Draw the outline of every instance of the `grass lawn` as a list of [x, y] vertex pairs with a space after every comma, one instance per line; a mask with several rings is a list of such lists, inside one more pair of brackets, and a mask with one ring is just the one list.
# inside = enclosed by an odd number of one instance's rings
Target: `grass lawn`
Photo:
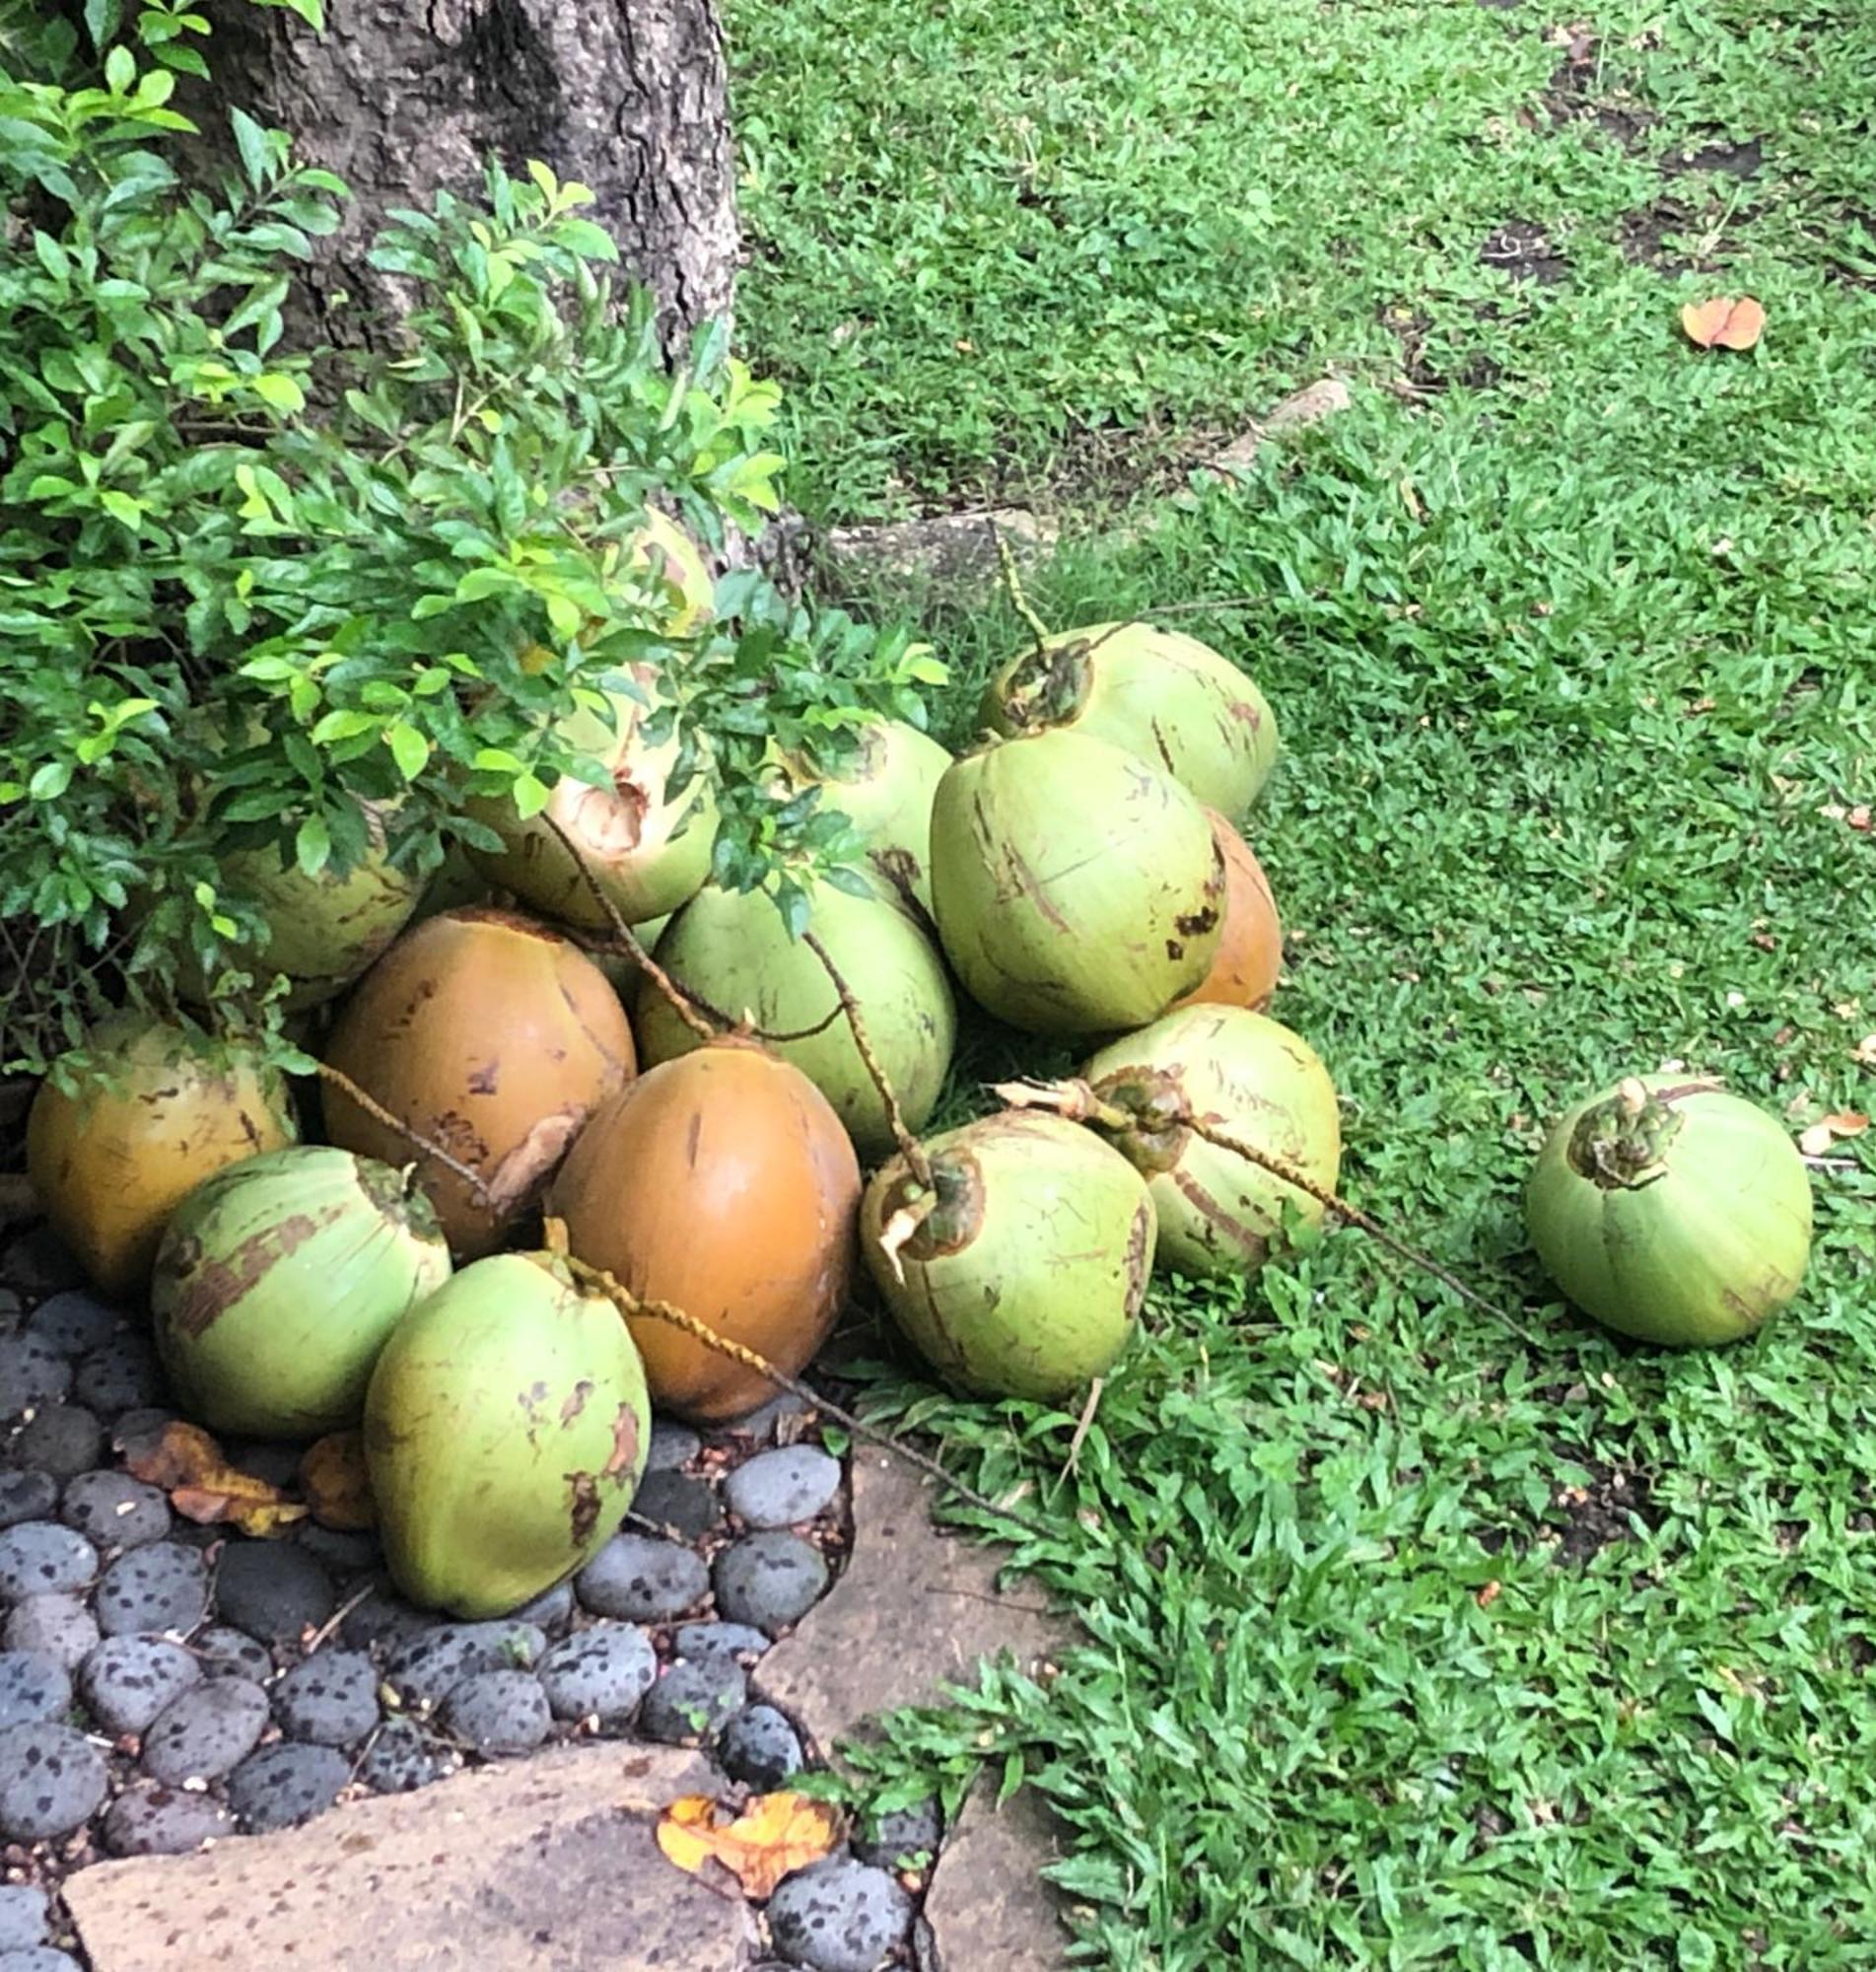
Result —
[[[1342, 1232], [1234, 1296], [1161, 1290], [1069, 1474], [1070, 1413], [957, 1404], [897, 1375], [875, 1401], [938, 1432], [981, 1484], [1022, 1488], [1062, 1532], [1021, 1559], [1078, 1609], [1091, 1641], [1046, 1689], [1000, 1677], [959, 1710], [906, 1721], [886, 1768], [957, 1778], [987, 1756], [1044, 1789], [1069, 1823], [1084, 1955], [1129, 1972], [1273, 1967], [1866, 1967], [1876, 1947], [1876, 1132], [1818, 1173], [1819, 1242], [1804, 1299], [1756, 1341], [1678, 1358], [1617, 1345], [1554, 1303], [1523, 1244], [1518, 1194], [1544, 1123], [1572, 1096], [1628, 1071], [1681, 1060], [1800, 1120], [1876, 1101], [1876, 20], [1858, 0], [1617, 4], [1578, 21], [1454, 1], [1216, 0], [1205, 10], [1046, 0], [730, 0], [752, 257], [740, 306], [750, 352], [791, 389], [801, 500], [841, 520], [1018, 493], [1062, 508], [1072, 543], [1035, 592], [1061, 626], [1168, 602], [1248, 597], [1251, 604], [1179, 620], [1252, 669], [1283, 719], [1287, 754], [1253, 830], [1292, 933], [1277, 1013], [1319, 1047], [1345, 1095], [1345, 1187], [1514, 1311], [1528, 1342]], [[1355, 406], [1227, 487], [1187, 485], [1183, 462], [1326, 369], [1351, 379]], [[927, 611], [962, 681], [949, 706], [961, 739], [975, 681], [1021, 634], [1003, 600]], [[1683, 301], [1748, 291], [1772, 321], [1756, 353], [1702, 357], [1677, 331]], [[1121, 510], [1152, 524], [1124, 546], [1097, 527]], [[959, 1100], [993, 1064], [986, 1043], [962, 1065]]]

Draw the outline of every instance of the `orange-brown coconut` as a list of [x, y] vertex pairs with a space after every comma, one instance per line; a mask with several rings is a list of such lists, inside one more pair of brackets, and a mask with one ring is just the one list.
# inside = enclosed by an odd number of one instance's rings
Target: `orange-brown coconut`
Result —
[[40, 1086], [29, 1117], [27, 1159], [33, 1188], [52, 1225], [103, 1294], [124, 1298], [146, 1287], [167, 1219], [194, 1187], [229, 1164], [293, 1144], [298, 1136], [283, 1078], [247, 1049], [212, 1043], [199, 1033], [131, 1012], [102, 1020], [85, 1038], [86, 1068], [73, 1074], [66, 1088], [51, 1080]]
[[1283, 955], [1281, 924], [1275, 897], [1262, 866], [1236, 828], [1216, 810], [1207, 810], [1213, 833], [1224, 860], [1226, 884], [1219, 943], [1209, 973], [1199, 987], [1168, 1011], [1200, 1004], [1232, 1005], [1259, 1012], [1268, 1006], [1279, 980]]
[[333, 1028], [325, 1059], [412, 1129], [478, 1173], [489, 1188], [486, 1200], [328, 1085], [322, 1092], [327, 1134], [339, 1147], [397, 1165], [415, 1161], [453, 1253], [466, 1259], [490, 1252], [535, 1200], [575, 1137], [599, 1105], [629, 1083], [637, 1067], [633, 1038], [617, 995], [592, 961], [551, 929], [520, 914], [468, 907], [432, 918], [401, 937], [362, 980]]
[[[832, 1107], [802, 1073], [753, 1044], [725, 1040], [653, 1068], [594, 1116], [553, 1184], [550, 1211], [565, 1221], [573, 1253], [611, 1273], [637, 1298], [671, 1302], [726, 1338], [753, 1349], [786, 1373], [799, 1373], [827, 1336], [844, 1298], [851, 1273], [862, 1179], [854, 1150]], [[775, 1393], [767, 1379], [655, 1317], [631, 1320], [655, 1403], [680, 1416], [707, 1422], [743, 1415]]]

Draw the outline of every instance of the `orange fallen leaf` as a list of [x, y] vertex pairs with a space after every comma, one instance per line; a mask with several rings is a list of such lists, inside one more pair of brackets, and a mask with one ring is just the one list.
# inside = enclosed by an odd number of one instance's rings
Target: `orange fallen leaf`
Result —
[[308, 1510], [259, 1477], [231, 1466], [216, 1440], [197, 1427], [175, 1420], [165, 1426], [158, 1439], [128, 1455], [125, 1465], [133, 1476], [168, 1492], [174, 1510], [185, 1517], [203, 1524], [231, 1523], [251, 1535], [270, 1535], [303, 1518]]
[[1870, 833], [1876, 829], [1876, 820], [1869, 806], [1860, 804], [1850, 809], [1845, 817], [1848, 827], [1859, 832]]
[[313, 1519], [325, 1527], [343, 1531], [365, 1531], [377, 1526], [377, 1515], [363, 1449], [362, 1433], [352, 1431], [330, 1434], [312, 1444], [302, 1459], [298, 1474]]
[[1481, 1608], [1489, 1608], [1498, 1599], [1502, 1592], [1502, 1584], [1496, 1580], [1487, 1582], [1477, 1592], [1475, 1599]]
[[1815, 1158], [1826, 1155], [1836, 1140], [1859, 1137], [1869, 1128], [1870, 1118], [1859, 1112], [1838, 1112], [1824, 1117], [1804, 1130], [1799, 1138], [1799, 1147], [1804, 1156]]
[[1681, 312], [1682, 324], [1688, 337], [1701, 348], [1722, 347], [1743, 352], [1757, 345], [1766, 325], [1766, 311], [1756, 299], [1715, 298], [1700, 304], [1688, 304]]
[[786, 1791], [754, 1797], [738, 1813], [702, 1795], [674, 1799], [661, 1815], [657, 1828], [658, 1845], [668, 1860], [691, 1874], [702, 1874], [713, 1861], [731, 1871], [745, 1895], [758, 1901], [770, 1897], [785, 1876], [831, 1854], [838, 1844], [839, 1814], [831, 1804]]

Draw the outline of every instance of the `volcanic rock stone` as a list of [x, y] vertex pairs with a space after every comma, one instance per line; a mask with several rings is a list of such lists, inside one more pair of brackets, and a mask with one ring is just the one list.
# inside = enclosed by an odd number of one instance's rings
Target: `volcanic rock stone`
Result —
[[28, 1229], [13, 1239], [0, 1262], [0, 1278], [9, 1286], [30, 1293], [52, 1293], [80, 1285], [85, 1277], [81, 1265], [48, 1225], [39, 1223]]
[[316, 1745], [344, 1747], [363, 1737], [380, 1720], [377, 1671], [370, 1656], [361, 1653], [322, 1651], [290, 1669], [273, 1689], [273, 1710], [284, 1731], [292, 1738]]
[[0, 1471], [0, 1529], [7, 1529], [24, 1522], [42, 1520], [50, 1516], [58, 1504], [59, 1487], [49, 1474], [35, 1471]]
[[350, 1778], [350, 1765], [342, 1754], [328, 1747], [278, 1741], [248, 1756], [229, 1777], [227, 1791], [230, 1804], [246, 1830], [257, 1833], [288, 1828], [308, 1820], [332, 1805]]
[[761, 1529], [779, 1528], [814, 1518], [834, 1498], [841, 1480], [840, 1462], [819, 1448], [797, 1444], [761, 1453], [731, 1473], [725, 1486], [728, 1504], [749, 1528]]
[[363, 1530], [327, 1528], [310, 1520], [299, 1525], [295, 1531], [298, 1544], [338, 1578], [355, 1577], [382, 1567], [382, 1545], [375, 1533]]
[[683, 1541], [695, 1541], [723, 1524], [723, 1507], [714, 1488], [704, 1480], [680, 1471], [648, 1472], [634, 1499], [631, 1511], [636, 1520], [653, 1525], [668, 1536]]
[[78, 1960], [65, 1952], [46, 1945], [38, 1945], [13, 1950], [0, 1951], [0, 1972], [84, 1972]]
[[770, 1931], [778, 1947], [790, 1960], [814, 1972], [874, 1972], [884, 1958], [909, 1936], [914, 1912], [910, 1896], [887, 1871], [839, 1856], [814, 1863], [785, 1879], [770, 1900], [767, 1913]]
[[730, 1777], [762, 1792], [777, 1788], [803, 1767], [804, 1757], [799, 1738], [786, 1717], [768, 1705], [750, 1705], [733, 1717], [724, 1728], [718, 1743], [718, 1755]]
[[56, 1403], [39, 1406], [13, 1437], [7, 1452], [17, 1466], [44, 1471], [62, 1482], [95, 1467], [104, 1449], [105, 1431], [94, 1413], [79, 1404]]
[[532, 1667], [546, 1649], [546, 1638], [535, 1626], [510, 1621], [443, 1624], [396, 1650], [386, 1667], [386, 1679], [408, 1704], [428, 1709], [442, 1704], [462, 1682], [486, 1672]]
[[785, 1444], [793, 1443], [819, 1416], [813, 1403], [789, 1392], [780, 1392], [759, 1408], [742, 1419], [732, 1421], [722, 1427], [728, 1436], [755, 1444]]
[[227, 1446], [229, 1461], [237, 1468], [277, 1487], [291, 1487], [297, 1479], [305, 1451], [304, 1446], [264, 1440], [233, 1440]]
[[101, 1628], [106, 1636], [139, 1633], [190, 1633], [202, 1620], [208, 1608], [209, 1585], [205, 1561], [199, 1550], [169, 1541], [135, 1546], [107, 1565], [99, 1585], [95, 1604]]
[[155, 1720], [143, 1739], [141, 1760], [152, 1777], [172, 1787], [193, 1779], [214, 1779], [233, 1770], [253, 1749], [270, 1718], [267, 1696], [258, 1685], [237, 1677], [206, 1681], [177, 1695]]
[[81, 1359], [71, 1387], [78, 1400], [104, 1416], [114, 1418], [125, 1412], [161, 1403], [166, 1393], [163, 1374], [152, 1345], [140, 1336], [126, 1332]]
[[569, 1722], [596, 1716], [604, 1726], [616, 1726], [628, 1722], [659, 1675], [656, 1654], [643, 1631], [625, 1624], [601, 1623], [553, 1647], [539, 1664], [539, 1678], [554, 1717]]
[[0, 1729], [48, 1722], [62, 1718], [71, 1705], [72, 1683], [66, 1668], [55, 1658], [36, 1652], [10, 1650], [0, 1653]]
[[41, 1943], [47, 1936], [49, 1908], [44, 1890], [26, 1885], [0, 1884], [0, 1951], [16, 1950]]
[[114, 1734], [142, 1733], [173, 1701], [201, 1681], [201, 1667], [193, 1654], [179, 1645], [157, 1637], [122, 1635], [103, 1640], [86, 1657], [78, 1674], [78, 1688], [87, 1710], [102, 1728]]
[[747, 1680], [740, 1666], [728, 1656], [696, 1661], [675, 1660], [646, 1695], [639, 1712], [639, 1730], [650, 1738], [668, 1744], [693, 1745], [712, 1739], [747, 1701]]
[[84, 1472], [66, 1484], [58, 1516], [104, 1551], [127, 1549], [167, 1537], [173, 1522], [168, 1501], [161, 1490], [113, 1469]]
[[233, 1542], [223, 1550], [216, 1578], [215, 1596], [218, 1615], [225, 1622], [268, 1643], [297, 1640], [305, 1630], [317, 1629], [332, 1613], [337, 1603], [331, 1579], [319, 1562], [303, 1548], [286, 1542], [252, 1540]]
[[207, 1842], [232, 1834], [234, 1825], [225, 1806], [210, 1795], [146, 1783], [123, 1793], [109, 1805], [101, 1827], [104, 1844], [114, 1856], [180, 1855], [198, 1850]]
[[702, 1441], [698, 1434], [689, 1427], [659, 1418], [654, 1423], [648, 1445], [647, 1472], [674, 1469], [688, 1463], [701, 1449]]
[[540, 1679], [529, 1672], [512, 1669], [481, 1672], [453, 1688], [446, 1704], [445, 1721], [455, 1734], [486, 1755], [527, 1752], [542, 1742], [551, 1728], [552, 1715]]
[[276, 1668], [273, 1656], [264, 1645], [241, 1631], [220, 1625], [204, 1629], [193, 1641], [190, 1648], [199, 1662], [204, 1680], [236, 1678], [263, 1684], [271, 1678]]
[[373, 1586], [372, 1591], [347, 1612], [340, 1626], [340, 1637], [349, 1648], [366, 1650], [381, 1646], [393, 1650], [444, 1625], [444, 1619], [432, 1611], [421, 1610], [398, 1595], [386, 1578]]
[[575, 1605], [574, 1585], [569, 1581], [555, 1585], [513, 1612], [510, 1620], [530, 1624], [544, 1632], [550, 1634], [562, 1628], [573, 1615]]
[[51, 1520], [17, 1523], [0, 1534], [0, 1602], [15, 1603], [30, 1596], [85, 1589], [98, 1576], [98, 1556], [92, 1544], [74, 1530]]
[[61, 1724], [43, 1723], [15, 1726], [0, 1731], [0, 1834], [16, 1841], [29, 1842], [65, 1835], [84, 1824], [103, 1805], [107, 1790], [107, 1773], [103, 1757], [81, 1732]]
[[700, 1558], [689, 1549], [672, 1542], [631, 1533], [614, 1535], [576, 1579], [578, 1598], [594, 1614], [652, 1623], [682, 1615], [703, 1598], [709, 1588], [709, 1572]]
[[106, 1345], [128, 1325], [125, 1312], [82, 1288], [51, 1295], [35, 1308], [26, 1324], [26, 1332], [35, 1336], [56, 1352], [70, 1358], [80, 1358]]
[[41, 1337], [26, 1332], [0, 1336], [0, 1423], [37, 1406], [62, 1401], [73, 1386], [73, 1371], [70, 1362]]
[[721, 1552], [712, 1571], [718, 1607], [725, 1619], [748, 1624], [773, 1635], [803, 1617], [826, 1589], [829, 1578], [826, 1562], [817, 1549], [799, 1536], [786, 1531], [766, 1531], [751, 1534]]
[[931, 1858], [938, 1852], [943, 1826], [937, 1801], [930, 1798], [910, 1806], [891, 1810], [870, 1820], [854, 1838], [852, 1848], [861, 1861], [893, 1870], [914, 1866], [919, 1857]]
[[75, 1592], [33, 1596], [13, 1606], [0, 1637], [8, 1651], [35, 1652], [53, 1658], [69, 1671], [75, 1669], [101, 1638], [99, 1625], [83, 1597]]
[[415, 1721], [393, 1717], [378, 1731], [360, 1764], [360, 1778], [378, 1794], [409, 1793], [445, 1778], [462, 1763], [454, 1749], [427, 1734]]
[[715, 1657], [761, 1657], [771, 1647], [771, 1640], [765, 1633], [746, 1624], [718, 1621], [681, 1625], [673, 1634], [673, 1647], [676, 1655], [699, 1660]]

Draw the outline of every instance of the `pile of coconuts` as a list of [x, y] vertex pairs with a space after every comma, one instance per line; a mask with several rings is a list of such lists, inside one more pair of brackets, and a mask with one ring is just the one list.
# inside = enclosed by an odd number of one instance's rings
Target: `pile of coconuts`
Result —
[[[862, 1285], [941, 1381], [983, 1399], [1066, 1400], [1111, 1371], [1129, 1345], [1153, 1271], [1246, 1283], [1295, 1230], [1332, 1210], [1342, 1153], [1338, 1094], [1318, 1054], [1267, 1012], [1283, 959], [1277, 904], [1243, 828], [1278, 756], [1275, 715], [1242, 669], [1195, 639], [1137, 620], [1037, 637], [990, 680], [973, 748], [957, 758], [909, 724], [869, 726], [847, 777], [821, 785], [865, 845], [860, 868], [813, 888], [808, 934], [793, 937], [770, 898], [712, 880], [717, 812], [706, 774], [669, 789], [676, 748], [645, 740], [650, 675], [575, 721], [610, 785], [562, 778], [540, 815], [478, 804], [502, 844], [421, 900], [379, 856], [329, 880], [265, 871], [298, 1008], [313, 1010], [326, 1078], [309, 1142], [289, 1090], [248, 1050], [129, 1014], [93, 1032], [85, 1074], [44, 1084], [30, 1120], [31, 1176], [49, 1217], [105, 1294], [148, 1298], [157, 1344], [180, 1402], [210, 1430], [304, 1443], [358, 1432], [390, 1572], [412, 1600], [473, 1618], [512, 1611], [584, 1564], [621, 1524], [644, 1469], [653, 1409], [703, 1423], [746, 1415], [808, 1364]], [[1660, 1344], [1704, 1344], [1749, 1332], [1795, 1293], [1808, 1257], [1811, 1198], [1804, 1163], [1778, 1124], [1708, 1080], [1632, 1078], [1566, 1115], [1542, 1153], [1527, 1200], [1533, 1244], [1566, 1295], [1609, 1326]], [[1001, 1108], [923, 1138], [948, 1080], [960, 1020], [981, 1017], [1079, 1057], [1071, 1080], [1000, 1086]], [[687, 538], [647, 547], [672, 568], [672, 634], [709, 616], [708, 578]], [[796, 791], [822, 780], [805, 761], [776, 756], [777, 783]]]

